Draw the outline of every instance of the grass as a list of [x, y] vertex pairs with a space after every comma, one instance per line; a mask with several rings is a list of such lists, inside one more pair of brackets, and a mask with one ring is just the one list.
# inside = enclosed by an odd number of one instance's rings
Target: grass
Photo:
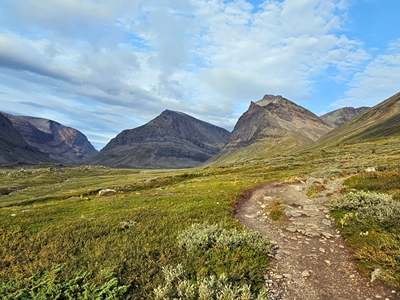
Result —
[[274, 200], [265, 202], [267, 206], [266, 209], [266, 211], [270, 219], [275, 222], [283, 221], [285, 215], [284, 214], [284, 205], [283, 207], [284, 201], [282, 200], [278, 200], [274, 199]]
[[[233, 162], [224, 165], [185, 170], [148, 170], [114, 169], [98, 167], [70, 167], [51, 166], [20, 169], [0, 168], [0, 289], [15, 282], [24, 283], [33, 273], [45, 280], [55, 264], [62, 267], [57, 276], [57, 282], [70, 281], [90, 270], [89, 282], [98, 288], [107, 283], [102, 275], [105, 271], [113, 275], [120, 287], [128, 286], [124, 299], [154, 299], [154, 290], [164, 284], [163, 268], [182, 265], [190, 282], [201, 282], [204, 278], [219, 277], [225, 274], [229, 283], [237, 287], [251, 284], [251, 293], [256, 294], [263, 287], [263, 278], [268, 262], [266, 254], [250, 246], [241, 246], [232, 250], [228, 247], [212, 247], [202, 252], [188, 252], [179, 245], [179, 236], [196, 223], [220, 224], [223, 229], [243, 232], [243, 228], [233, 217], [233, 206], [242, 192], [262, 183], [315, 176], [326, 178], [363, 174], [366, 167], [372, 166], [379, 170], [375, 175], [365, 174], [346, 181], [347, 189], [374, 189], [389, 193], [397, 200], [399, 195], [397, 169], [400, 153], [400, 139], [382, 139], [369, 142], [322, 149], [310, 149], [287, 155]], [[361, 263], [364, 258], [378, 257], [387, 270], [398, 270], [395, 264], [399, 261], [394, 254], [399, 243], [397, 232], [380, 231], [376, 224], [367, 222], [361, 227], [346, 227], [342, 231]], [[101, 197], [96, 194], [101, 188], [113, 188], [119, 192], [113, 196]], [[281, 206], [278, 202], [272, 213], [279, 220], [281, 213]], [[361, 268], [368, 274], [375, 266], [371, 264]], [[394, 276], [388, 283], [398, 286], [398, 280]], [[359, 236], [360, 231], [370, 231], [367, 236]], [[335, 212], [335, 218], [342, 216], [345, 212]], [[377, 238], [364, 245], [361, 241]], [[380, 246], [372, 251], [371, 243]], [[374, 148], [376, 153], [364, 150]]]
[[359, 192], [352, 194], [348, 194], [343, 198], [355, 195], [375, 195], [372, 202], [366, 201], [360, 202], [357, 204], [353, 203], [349, 206], [340, 206], [343, 200], [337, 201], [340, 205], [334, 209], [332, 214], [335, 220], [347, 242], [354, 251], [354, 255], [360, 269], [367, 277], [374, 272], [378, 272], [378, 278], [391, 285], [400, 288], [400, 201], [399, 197], [400, 177], [399, 173], [397, 169], [391, 169], [393, 170], [361, 174], [351, 177], [345, 181], [346, 190], [373, 191], [369, 194], [363, 192]]

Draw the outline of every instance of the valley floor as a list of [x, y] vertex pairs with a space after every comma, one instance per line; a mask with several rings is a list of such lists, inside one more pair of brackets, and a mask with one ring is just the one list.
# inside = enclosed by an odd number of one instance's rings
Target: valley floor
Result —
[[[400, 299], [400, 294], [390, 287], [384, 285], [380, 282], [361, 276], [358, 271], [350, 251], [345, 241], [341, 236], [329, 214], [328, 203], [331, 197], [339, 192], [344, 179], [331, 180], [325, 184], [325, 190], [311, 197], [307, 197], [307, 191], [315, 180], [309, 179], [300, 183], [289, 184], [271, 183], [259, 186], [245, 193], [245, 197], [236, 205], [236, 217], [246, 226], [259, 232], [270, 239], [274, 250], [274, 256], [265, 277], [266, 283], [274, 299], [289, 300], [305, 300], [330, 299], [339, 300]], [[267, 213], [268, 209], [274, 202], [278, 201], [282, 207], [282, 219], [278, 221], [271, 221]]]

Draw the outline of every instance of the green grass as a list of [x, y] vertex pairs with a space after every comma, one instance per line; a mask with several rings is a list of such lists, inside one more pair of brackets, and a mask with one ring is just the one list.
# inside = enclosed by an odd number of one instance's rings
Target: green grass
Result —
[[[183, 265], [189, 279], [195, 282], [204, 278], [226, 274], [228, 281], [236, 286], [251, 285], [251, 290], [254, 294], [262, 287], [264, 274], [268, 263], [267, 254], [248, 246], [239, 247], [234, 249], [213, 247], [203, 252], [188, 252], [179, 245], [178, 237], [195, 223], [221, 224], [223, 229], [243, 231], [242, 226], [233, 217], [233, 205], [243, 191], [266, 182], [289, 181], [294, 178], [315, 176], [326, 178], [362, 174], [365, 167], [374, 166], [387, 176], [391, 172], [391, 176], [376, 181], [370, 174], [346, 181], [347, 189], [381, 189], [382, 184], [388, 188], [384, 191], [398, 197], [398, 178], [395, 174], [400, 155], [400, 139], [382, 139], [371, 142], [321, 149], [310, 149], [287, 155], [254, 159], [215, 166], [186, 170], [148, 170], [114, 169], [95, 167], [32, 167], [24, 169], [0, 169], [0, 283], [11, 285], [15, 282], [24, 283], [33, 273], [45, 277], [55, 264], [63, 266], [57, 277], [59, 282], [72, 280], [85, 272], [90, 271], [89, 282], [98, 288], [105, 284], [102, 272], [107, 271], [117, 279], [119, 287], [128, 286], [125, 299], [152, 299], [154, 289], [164, 284], [163, 267]], [[387, 269], [397, 270], [388, 259], [393, 256], [395, 236], [380, 232], [366, 223], [367, 227], [355, 228], [354, 238], [359, 238], [359, 230], [375, 230], [382, 253]], [[114, 196], [100, 197], [96, 193], [103, 188], [113, 188], [119, 192]], [[356, 256], [366, 253], [357, 241], [352, 244]], [[351, 229], [347, 228], [342, 232], [350, 242]], [[276, 215], [280, 216], [278, 204]], [[364, 150], [373, 148], [375, 152]], [[395, 279], [392, 284], [398, 284]]]
[[[391, 285], [400, 288], [400, 205], [400, 176], [397, 169], [393, 168], [392, 170], [379, 172], [368, 173], [364, 173], [351, 177], [345, 181], [346, 190], [372, 191], [386, 194], [381, 194], [380, 198], [386, 198], [382, 202], [374, 204], [360, 204], [357, 209], [353, 204], [350, 211], [345, 208], [336, 208], [332, 213], [336, 222], [347, 242], [353, 250], [355, 258], [361, 271], [367, 276], [376, 270], [380, 270], [378, 278]], [[358, 213], [358, 217], [353, 217], [347, 218], [346, 214], [353, 214]], [[384, 212], [383, 216], [376, 212]], [[390, 201], [391, 196], [395, 201]]]

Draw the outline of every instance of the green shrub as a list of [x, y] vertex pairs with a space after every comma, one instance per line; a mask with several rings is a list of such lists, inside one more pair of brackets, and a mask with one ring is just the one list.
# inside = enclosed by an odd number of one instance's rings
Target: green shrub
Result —
[[189, 252], [195, 252], [201, 250], [205, 250], [213, 247], [222, 248], [227, 248], [232, 249], [237, 247], [246, 246], [262, 251], [268, 252], [270, 249], [270, 244], [268, 240], [263, 237], [256, 231], [246, 230], [240, 231], [235, 228], [228, 230], [217, 224], [199, 223], [193, 223], [191, 228], [184, 231], [178, 236], [178, 244], [184, 249]]
[[341, 198], [333, 200], [330, 204], [330, 208], [333, 210], [356, 210], [362, 208], [368, 207], [375, 206], [382, 203], [391, 203], [393, 200], [391, 196], [386, 194], [373, 192], [367, 192], [361, 191], [359, 192], [351, 192], [345, 195]]
[[387, 194], [372, 192], [365, 192], [361, 191], [356, 193], [349, 193], [343, 196], [342, 199], [337, 199], [331, 202], [330, 206], [332, 210], [340, 211], [338, 210], [352, 211], [345, 214], [339, 221], [342, 226], [348, 225], [353, 218], [359, 222], [363, 222], [369, 220], [378, 224], [382, 227], [390, 229], [394, 225], [398, 224], [400, 220], [400, 202], [393, 200], [392, 196]]
[[245, 284], [241, 286], [230, 284], [227, 277], [224, 273], [218, 277], [214, 276], [202, 277], [197, 280], [192, 280], [188, 279], [187, 273], [180, 264], [174, 268], [170, 266], [163, 267], [162, 271], [163, 271], [165, 281], [163, 285], [161, 285], [154, 289], [154, 300], [161, 300], [177, 299], [188, 300], [210, 300], [214, 299], [221, 300], [232, 300], [236, 299], [247, 300], [255, 299], [259, 300], [266, 299], [270, 299], [267, 294], [266, 290], [262, 289], [258, 295], [252, 294], [251, 291], [250, 286]]
[[111, 273], [107, 271], [102, 271], [103, 282], [99, 285], [91, 282], [91, 276], [90, 272], [86, 272], [79, 274], [74, 278], [65, 280], [61, 279], [62, 266], [58, 265], [43, 274], [37, 273], [28, 278], [19, 280], [14, 279], [7, 282], [0, 282], [0, 294], [4, 300], [23, 300], [34, 299], [38, 300], [55, 299], [105, 299], [109, 300], [114, 299], [121, 299], [127, 291], [128, 286], [120, 286], [117, 278]]

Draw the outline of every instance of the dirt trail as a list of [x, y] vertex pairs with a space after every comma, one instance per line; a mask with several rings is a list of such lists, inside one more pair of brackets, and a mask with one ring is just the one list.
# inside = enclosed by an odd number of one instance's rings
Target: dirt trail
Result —
[[[359, 274], [344, 240], [339, 234], [329, 215], [327, 204], [332, 196], [340, 191], [342, 184], [342, 180], [332, 180], [324, 185], [325, 190], [316, 197], [308, 198], [306, 192], [315, 179], [309, 179], [305, 182], [292, 184], [273, 183], [263, 185], [246, 192], [236, 207], [236, 217], [246, 226], [259, 232], [270, 239], [274, 249], [274, 255], [265, 278], [267, 287], [276, 300], [331, 300], [400, 299], [399, 295], [391, 288], [376, 281], [371, 285], [370, 278], [363, 277]], [[283, 222], [278, 223], [270, 221], [264, 211], [265, 206], [275, 199], [284, 201], [285, 208], [284, 213], [287, 219]]]

